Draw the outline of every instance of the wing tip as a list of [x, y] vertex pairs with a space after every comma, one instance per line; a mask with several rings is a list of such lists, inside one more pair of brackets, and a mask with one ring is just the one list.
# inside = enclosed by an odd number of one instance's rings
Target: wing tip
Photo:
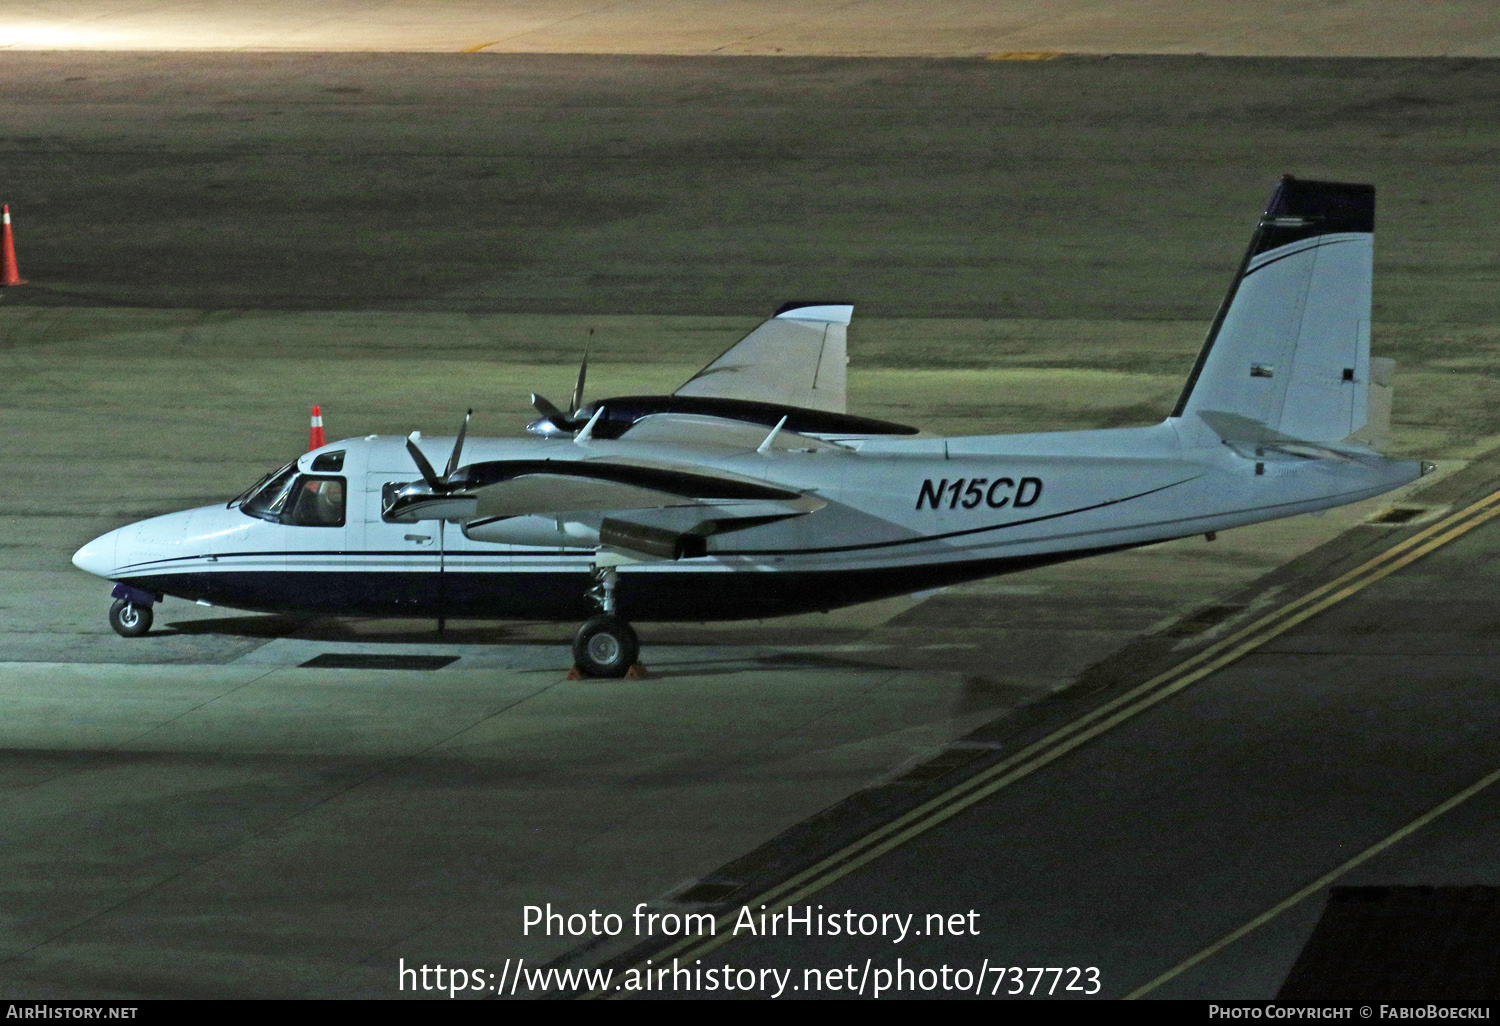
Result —
[[853, 305], [820, 301], [790, 301], [783, 304], [774, 314], [774, 318], [816, 321], [848, 325], [852, 319]]

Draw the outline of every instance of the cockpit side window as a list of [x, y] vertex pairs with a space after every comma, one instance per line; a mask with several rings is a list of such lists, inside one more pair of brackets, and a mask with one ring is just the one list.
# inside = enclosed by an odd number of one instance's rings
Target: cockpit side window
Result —
[[272, 521], [279, 521], [289, 493], [297, 472], [296, 463], [284, 467], [273, 475], [263, 485], [253, 489], [247, 498], [243, 498], [240, 508], [245, 514]]
[[296, 526], [313, 527], [341, 527], [345, 524], [346, 504], [346, 485], [344, 477], [320, 476], [303, 476], [298, 481], [286, 506], [289, 511], [283, 518], [283, 522]]

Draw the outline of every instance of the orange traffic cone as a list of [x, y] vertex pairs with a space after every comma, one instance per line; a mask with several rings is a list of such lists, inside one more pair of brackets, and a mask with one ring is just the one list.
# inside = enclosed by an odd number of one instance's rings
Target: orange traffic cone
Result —
[[309, 452], [321, 447], [326, 444], [320, 406], [314, 405], [311, 409], [311, 421], [309, 441]]
[[0, 286], [15, 286], [27, 283], [19, 275], [13, 240], [9, 207], [6, 203], [0, 210], [0, 248]]

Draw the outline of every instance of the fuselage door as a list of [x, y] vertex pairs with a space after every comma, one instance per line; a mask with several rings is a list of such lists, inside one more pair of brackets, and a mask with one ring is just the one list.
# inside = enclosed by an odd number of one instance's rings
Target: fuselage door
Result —
[[409, 483], [411, 475], [402, 476], [389, 472], [367, 473], [361, 506], [363, 532], [357, 594], [350, 597], [351, 610], [372, 615], [391, 615], [405, 612], [414, 615], [438, 615], [440, 611], [442, 559], [444, 530], [440, 521], [425, 521], [409, 524], [388, 522], [383, 517], [384, 493], [388, 485]]

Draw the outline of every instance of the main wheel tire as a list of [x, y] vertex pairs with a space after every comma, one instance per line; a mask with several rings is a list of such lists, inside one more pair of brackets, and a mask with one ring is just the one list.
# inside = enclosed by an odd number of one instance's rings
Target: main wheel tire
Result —
[[137, 637], [145, 635], [150, 631], [154, 617], [150, 606], [136, 605], [125, 599], [118, 599], [111, 605], [109, 616], [111, 627], [122, 637]]
[[630, 624], [616, 615], [605, 614], [591, 618], [580, 627], [573, 640], [573, 653], [576, 667], [587, 676], [607, 678], [622, 678], [637, 660], [639, 653], [639, 639]]

